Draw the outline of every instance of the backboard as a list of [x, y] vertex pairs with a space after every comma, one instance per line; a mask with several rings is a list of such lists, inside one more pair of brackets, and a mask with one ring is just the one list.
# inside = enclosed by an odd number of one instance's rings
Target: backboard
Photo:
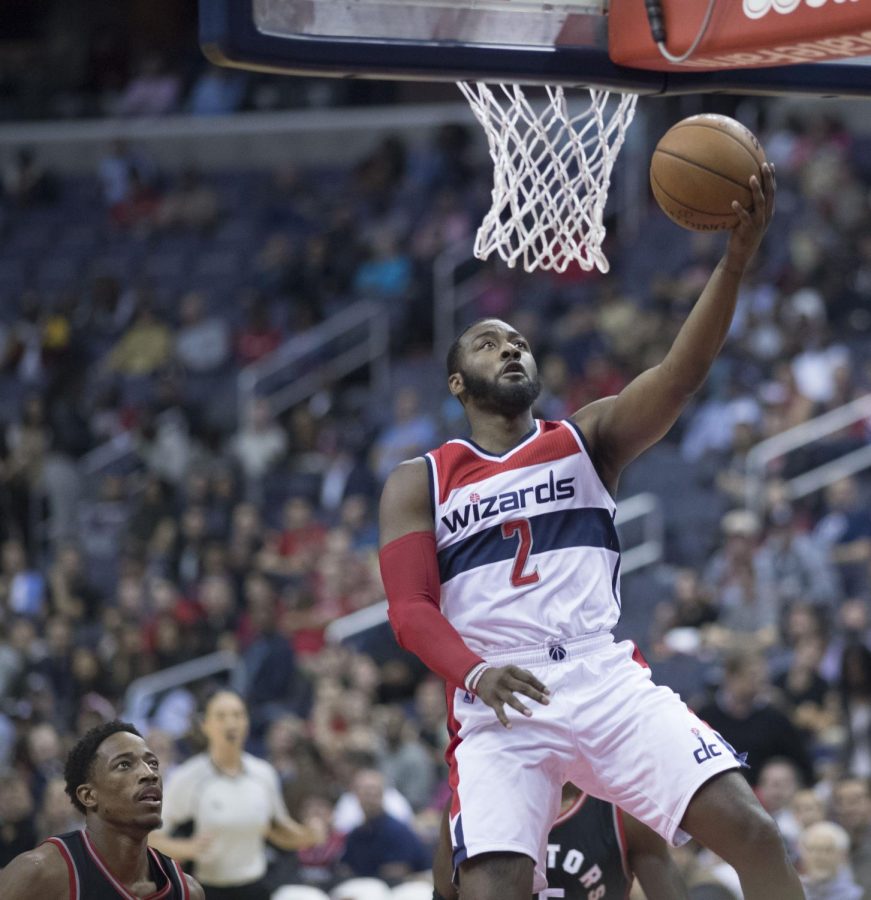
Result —
[[[864, 59], [743, 68], [725, 58], [722, 67], [660, 69], [647, 59], [643, 65], [617, 65], [609, 54], [609, 18], [620, 14], [621, 35], [628, 25], [648, 29], [643, 0], [609, 0], [586, 0], [200, 0], [200, 43], [207, 57], [216, 64], [299, 75], [452, 81], [471, 80], [594, 86], [646, 94], [713, 92], [871, 96], [871, 68]], [[724, 8], [750, 4], [753, 15], [770, 7], [769, 22], [787, 23], [784, 10], [807, 6], [829, 18], [845, 4], [832, 0], [827, 13], [818, 0], [717, 0], [714, 24]], [[700, 18], [710, 0], [671, 0], [681, 17], [674, 24], [688, 27], [694, 9]], [[850, 10], [868, 18], [867, 34], [871, 39], [871, 0], [851, 0]], [[798, 15], [788, 24], [804, 23]]]

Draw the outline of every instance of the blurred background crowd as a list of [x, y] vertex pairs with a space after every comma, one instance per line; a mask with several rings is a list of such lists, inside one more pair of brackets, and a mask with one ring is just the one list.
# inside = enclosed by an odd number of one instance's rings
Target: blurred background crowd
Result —
[[[84, 729], [120, 714], [135, 720], [168, 772], [201, 746], [197, 725], [204, 695], [219, 682], [240, 692], [252, 716], [249, 749], [277, 768], [290, 812], [327, 828], [326, 843], [298, 854], [273, 853], [273, 884], [306, 884], [328, 891], [350, 875], [382, 878], [392, 887], [428, 869], [447, 790], [444, 686], [396, 646], [379, 610], [376, 510], [380, 486], [393, 465], [462, 432], [461, 410], [442, 389], [442, 361], [432, 356], [436, 261], [448, 247], [468, 243], [488, 203], [491, 172], [472, 124], [441, 125], [422, 143], [391, 134], [343, 165], [286, 162], [273, 168], [164, 166], [134, 140], [107, 139], [94, 170], [70, 174], [43, 162], [39, 144], [4, 145], [0, 234], [0, 866], [46, 836], [77, 825], [60, 777], [66, 750]], [[862, 455], [871, 438], [871, 352], [871, 156], [862, 126], [819, 107], [781, 115], [758, 99], [739, 108], [778, 167], [778, 214], [743, 291], [730, 338], [707, 384], [670, 435], [626, 472], [620, 497], [652, 492], [664, 520], [663, 553], [625, 576], [622, 635], [638, 642], [659, 681], [670, 684], [750, 761], [748, 776], [798, 859], [803, 830], [825, 820], [858, 885], [871, 897], [871, 513]], [[616, 221], [607, 247], [612, 274], [522, 275], [492, 263], [474, 269], [475, 291], [462, 316], [506, 317], [531, 340], [543, 382], [538, 414], [555, 419], [619, 388], [662, 357], [722, 251], [723, 236], [680, 233], [643, 195], [633, 241]], [[205, 65], [195, 44], [193, 4], [159, 4], [167, 16], [142, 23], [136, 48], [115, 4], [99, 4], [86, 36], [63, 3], [13, 3], [16, 59], [0, 53], [0, 119], [131, 117], [393, 101], [403, 89], [236, 74]], [[290, 348], [288, 382], [336, 352], [325, 344], [295, 370], [309, 336], [361, 300], [374, 304], [388, 327], [389, 381], [374, 384], [363, 370], [321, 380], [302, 399], [284, 406], [268, 387], [240, 394], [240, 376]], [[386, 846], [362, 855], [345, 850], [355, 827], [385, 811], [409, 830], [401, 860]], [[781, 449], [759, 473], [749, 463], [754, 447], [829, 412], [837, 416], [817, 440]], [[739, 897], [732, 875], [715, 859], [688, 847], [679, 858], [690, 883], [720, 882]], [[149, 677], [206, 658], [190, 679]], [[37, 57], [64, 63], [26, 68]]]

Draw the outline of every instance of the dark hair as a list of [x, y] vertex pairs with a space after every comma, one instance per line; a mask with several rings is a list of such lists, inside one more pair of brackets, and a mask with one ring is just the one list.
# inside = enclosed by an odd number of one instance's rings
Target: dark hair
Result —
[[478, 318], [467, 326], [456, 336], [449, 349], [446, 358], [446, 365], [448, 377], [458, 371], [460, 366], [459, 359], [461, 351], [461, 340], [468, 331], [483, 322], [493, 320], [493, 316]]
[[[839, 684], [843, 702], [846, 704], [851, 696], [855, 694], [867, 696], [871, 691], [871, 651], [862, 641], [855, 637], [851, 637], [843, 648], [841, 658]], [[858, 681], [853, 675], [858, 676]]]
[[75, 745], [68, 754], [64, 769], [65, 790], [75, 808], [82, 813], [86, 813], [86, 809], [77, 798], [77, 788], [89, 780], [97, 750], [104, 740], [116, 733], [124, 732], [143, 737], [133, 724], [117, 720], [113, 720], [90, 729]]

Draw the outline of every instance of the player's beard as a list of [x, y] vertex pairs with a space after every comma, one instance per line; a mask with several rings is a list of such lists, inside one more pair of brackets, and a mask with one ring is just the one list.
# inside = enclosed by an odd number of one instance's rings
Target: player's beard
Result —
[[541, 385], [538, 377], [508, 382], [497, 379], [492, 381], [465, 371], [461, 371], [467, 396], [474, 401], [476, 405], [487, 411], [508, 417], [514, 417], [523, 413], [530, 409], [540, 393]]

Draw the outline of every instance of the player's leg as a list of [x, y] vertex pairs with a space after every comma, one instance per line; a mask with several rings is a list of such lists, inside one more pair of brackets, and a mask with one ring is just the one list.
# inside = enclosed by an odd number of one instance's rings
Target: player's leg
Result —
[[457, 900], [457, 891], [453, 881], [453, 854], [450, 830], [450, 811], [451, 805], [450, 800], [443, 811], [438, 841], [434, 855], [432, 871], [434, 888], [433, 900]]
[[744, 777], [738, 771], [729, 771], [716, 776], [701, 786], [690, 802], [681, 823], [681, 828], [732, 866], [739, 875], [745, 900], [803, 900], [805, 895], [795, 870], [788, 859], [786, 848], [774, 821], [762, 808]]
[[578, 708], [584, 711], [577, 728], [580, 754], [576, 773], [569, 773], [569, 780], [626, 810], [676, 846], [692, 836], [724, 857], [740, 873], [747, 900], [799, 900], [804, 897], [796, 873], [789, 862], [773, 821], [761, 809], [739, 771], [744, 762], [722, 737], [695, 716], [672, 690], [652, 683], [649, 670], [633, 662], [632, 646], [626, 641], [579, 660], [578, 687], [574, 694]]
[[481, 854], [466, 860], [460, 867], [460, 900], [529, 900], [533, 892], [534, 863], [531, 857], [515, 853], [503, 852]]
[[546, 888], [546, 851], [548, 831], [559, 810], [563, 771], [572, 758], [572, 734], [564, 715], [552, 712], [548, 705], [536, 710], [532, 719], [509, 711], [512, 727], [506, 730], [489, 707], [458, 689], [448, 694], [451, 731], [458, 736], [449, 758], [453, 792], [450, 820], [452, 854], [451, 867], [459, 872], [459, 896], [468, 900], [528, 900], [532, 893]]

